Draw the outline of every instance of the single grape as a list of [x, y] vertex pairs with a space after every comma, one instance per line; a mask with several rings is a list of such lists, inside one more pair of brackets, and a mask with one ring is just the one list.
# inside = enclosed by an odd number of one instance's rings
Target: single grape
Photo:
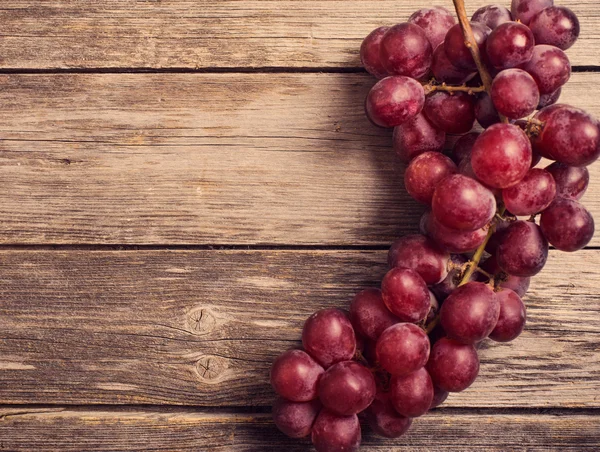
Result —
[[429, 309], [429, 295], [426, 283], [420, 275], [412, 269], [395, 267], [390, 270], [384, 277], [381, 284], [382, 295], [385, 304], [390, 311], [402, 321], [407, 322], [417, 322], [425, 318]]
[[422, 329], [415, 325], [410, 323], [400, 323], [392, 326], [383, 332], [377, 342], [376, 349], [376, 354], [377, 360], [383, 368], [392, 375], [406, 375], [419, 369], [425, 365], [429, 357], [430, 349], [430, 344], [428, 336]]
[[407, 417], [402, 416], [396, 412], [390, 400], [389, 393], [378, 391], [373, 402], [366, 411], [366, 418], [372, 430], [379, 435], [388, 438], [397, 438], [403, 435], [409, 428], [412, 423], [412, 419]]
[[508, 226], [500, 235], [498, 240], [497, 255], [497, 262], [500, 268], [511, 275], [526, 277], [533, 276], [541, 271], [546, 262], [548, 253], [548, 243], [540, 229], [535, 223], [527, 221], [515, 221]]
[[459, 85], [472, 78], [475, 74], [474, 72], [467, 70], [460, 69], [454, 66], [448, 58], [444, 48], [444, 41], [434, 49], [432, 60], [431, 69], [434, 76], [437, 81], [449, 84], [455, 84]]
[[322, 409], [313, 424], [311, 438], [314, 446], [317, 452], [355, 452], [359, 450], [361, 439], [361, 429], [359, 420], [356, 415], [344, 416], [339, 416], [327, 409]]
[[317, 398], [317, 387], [318, 381], [324, 370], [315, 360], [305, 352], [301, 350], [288, 350], [279, 356], [274, 362], [271, 369], [270, 378], [270, 382], [277, 394], [293, 402], [306, 402]]
[[531, 138], [532, 146], [541, 156], [572, 166], [586, 166], [595, 161], [600, 155], [600, 126], [597, 120], [582, 110], [577, 108], [562, 104], [555, 104], [539, 111], [533, 118], [544, 123], [541, 133]]
[[535, 111], [540, 100], [540, 94], [536, 83], [532, 76], [523, 70], [515, 68], [516, 69], [506, 69], [499, 73], [493, 80], [491, 90], [491, 98], [495, 108], [500, 114], [512, 119], [518, 119], [529, 115]]
[[447, 338], [442, 338], [436, 342], [431, 351], [431, 355], [426, 367], [435, 386], [445, 391], [452, 392], [461, 392], [472, 384], [475, 380], [479, 371], [479, 360], [476, 350], [473, 345], [463, 344], [457, 341]]
[[494, 29], [490, 34], [486, 43], [486, 52], [489, 62], [497, 69], [501, 69], [514, 68], [522, 64], [526, 63], [532, 58], [534, 46], [534, 38], [533, 34], [529, 28], [521, 23], [513, 22], [505, 22]]
[[586, 167], [575, 167], [566, 165], [558, 162], [555, 162], [545, 168], [553, 177], [556, 183], [557, 197], [568, 198], [578, 200], [583, 196], [587, 189], [589, 182], [589, 173]]
[[380, 44], [380, 59], [386, 71], [390, 74], [405, 76], [416, 79], [420, 79], [426, 76], [430, 69], [432, 58], [433, 48], [424, 30], [417, 25], [410, 23], [402, 23], [391, 27], [384, 35]]
[[543, 169], [537, 168], [531, 168], [519, 183], [502, 191], [502, 195], [505, 206], [512, 214], [520, 216], [537, 214], [542, 211], [551, 204], [556, 195], [556, 184], [551, 174]]
[[578, 18], [569, 8], [557, 6], [550, 6], [542, 10], [532, 17], [529, 26], [535, 38], [536, 44], [548, 44], [559, 48], [565, 50], [571, 47], [576, 41], [580, 32], [580, 26]]
[[452, 14], [445, 7], [437, 7], [420, 9], [411, 15], [408, 22], [416, 25], [422, 28], [434, 49], [442, 42], [443, 42], [447, 32], [456, 22]]
[[535, 80], [541, 94], [551, 94], [555, 92], [569, 80], [571, 73], [571, 67], [570, 62], [565, 52], [556, 47], [548, 45], [536, 45], [533, 49], [532, 56], [530, 60], [520, 67], [530, 74]]
[[513, 340], [520, 335], [525, 325], [526, 319], [526, 309], [520, 297], [513, 291], [509, 289], [502, 289], [496, 293], [500, 306], [500, 313], [497, 324], [489, 336], [493, 340], [499, 342], [508, 342]]
[[426, 229], [426, 234], [430, 237], [443, 249], [451, 253], [466, 253], [475, 250], [486, 238], [488, 229], [485, 227], [472, 231], [458, 231], [447, 227], [439, 222], [435, 218], [430, 212], [426, 212], [423, 217], [423, 225]]
[[[558, 88], [557, 90], [551, 93], [547, 94], [541, 94], [540, 96], [540, 100], [538, 104], [538, 110], [539, 110], [545, 107], [556, 104], [560, 97], [562, 92], [562, 88]], [[538, 157], [541, 159], [541, 156]]]
[[381, 292], [379, 289], [372, 288], [363, 290], [356, 295], [351, 303], [349, 312], [351, 322], [356, 332], [370, 340], [376, 341], [384, 330], [401, 321], [391, 313], [384, 304]]
[[512, 0], [511, 9], [513, 20], [518, 20], [525, 25], [529, 24], [532, 17], [546, 7], [553, 6], [553, 0]]
[[[456, 174], [443, 179], [436, 187], [432, 202], [432, 211], [436, 220], [448, 228], [464, 231], [473, 231], [481, 228], [488, 224], [496, 212], [496, 202], [492, 192], [475, 180], [460, 174]], [[476, 142], [473, 151], [481, 139], [481, 135]]]
[[388, 74], [381, 62], [380, 55], [380, 44], [384, 34], [389, 30], [389, 27], [379, 27], [372, 31], [363, 41], [360, 48], [360, 57], [362, 66], [372, 75], [380, 79], [386, 77]]
[[405, 236], [395, 241], [390, 248], [388, 255], [388, 263], [390, 268], [399, 267], [409, 268], [417, 272], [423, 279], [427, 285], [435, 284], [443, 280], [447, 274], [447, 268], [450, 257], [448, 253], [439, 248], [432, 240], [425, 236], [420, 234], [414, 234]]
[[305, 350], [320, 364], [326, 368], [337, 362], [349, 360], [354, 356], [356, 345], [356, 341], [355, 334], [350, 321], [346, 316], [344, 312], [338, 309], [329, 308], [321, 310], [316, 312], [307, 319], [304, 325], [302, 333], [302, 343]]
[[438, 387], [434, 385], [434, 394], [432, 402], [429, 409], [433, 409], [441, 405], [447, 398], [449, 394], [448, 391], [443, 390]]
[[507, 274], [498, 266], [496, 257], [491, 255], [481, 266], [482, 269], [490, 274], [494, 277], [496, 288], [502, 288], [509, 289], [515, 292], [519, 297], [523, 297], [529, 288], [530, 282], [530, 277], [521, 277]]
[[443, 301], [457, 288], [461, 271], [461, 267], [468, 261], [465, 257], [459, 254], [452, 254], [450, 260], [451, 262], [450, 269], [445, 279], [441, 282], [432, 286], [430, 290], [438, 300]]
[[441, 151], [445, 145], [446, 134], [434, 126], [422, 112], [402, 124], [394, 128], [393, 137], [393, 149], [402, 161], [406, 163], [411, 161], [416, 157], [424, 153]]
[[344, 361], [333, 365], [326, 370], [321, 376], [318, 387], [319, 398], [324, 406], [335, 414], [346, 416], [359, 413], [368, 407], [374, 399], [376, 391], [376, 383], [372, 373], [365, 366], [354, 361]]
[[434, 191], [438, 183], [446, 177], [451, 175], [457, 173], [458, 169], [452, 160], [446, 156], [438, 152], [427, 152], [418, 156], [410, 163], [405, 172], [404, 178], [404, 182], [406, 190], [414, 199], [427, 205], [431, 205]]
[[474, 22], [478, 22], [482, 23], [493, 30], [498, 26], [503, 23], [512, 21], [512, 16], [509, 10], [501, 5], [493, 4], [484, 6], [476, 10], [471, 19]]
[[501, 119], [490, 97], [487, 93], [481, 93], [477, 98], [474, 109], [475, 116], [477, 121], [483, 128], [487, 128], [494, 124], [501, 122]]
[[456, 164], [460, 164], [466, 157], [470, 157], [470, 155], [473, 145], [480, 134], [479, 132], [471, 132], [460, 137], [455, 143], [452, 149], [451, 154], [452, 158]]
[[475, 142], [471, 154], [471, 164], [476, 175], [484, 184], [497, 188], [506, 188], [516, 184], [523, 178], [530, 168], [532, 156], [531, 144], [526, 134], [517, 126], [509, 124], [496, 124], [491, 126], [482, 133]]
[[423, 108], [425, 100], [424, 94], [424, 90], [421, 84], [412, 78], [401, 76], [393, 76], [382, 79], [373, 86], [368, 94], [365, 104], [365, 110], [368, 118], [376, 125], [383, 127], [395, 127], [407, 121], [420, 113]]
[[450, 93], [441, 91], [436, 91], [426, 97], [423, 112], [435, 127], [447, 133], [459, 134], [468, 132], [472, 129], [475, 119], [474, 105], [475, 101], [474, 97], [465, 92]]
[[572, 199], [558, 198], [541, 214], [540, 225], [542, 232], [548, 241], [556, 248], [562, 251], [572, 252], [581, 249], [589, 243], [593, 236], [594, 232], [594, 221], [592, 215], [585, 209], [581, 203]]
[[432, 381], [426, 369], [422, 368], [407, 375], [401, 376], [392, 376], [390, 383], [390, 400], [395, 409], [400, 415], [412, 418], [418, 417], [426, 413], [429, 409], [433, 400], [434, 393], [434, 389]]
[[[456, 24], [448, 30], [444, 41], [446, 54], [452, 63], [459, 68], [476, 71], [477, 67], [470, 51], [465, 44], [465, 40], [463, 34], [460, 24]], [[485, 46], [488, 35], [491, 30], [484, 24], [477, 22], [471, 22], [474, 37], [481, 54], [485, 56]]]
[[279, 397], [274, 404], [272, 413], [274, 422], [280, 431], [289, 437], [294, 438], [302, 438], [309, 435], [313, 424], [321, 408], [321, 402], [317, 399], [307, 402], [292, 402]]

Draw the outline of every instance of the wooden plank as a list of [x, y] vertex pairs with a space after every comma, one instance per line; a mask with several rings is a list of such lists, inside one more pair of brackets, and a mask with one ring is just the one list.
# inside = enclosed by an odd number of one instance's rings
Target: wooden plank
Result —
[[[49, 450], [78, 451], [82, 450], [111, 451], [115, 450], [242, 451], [275, 450], [308, 451], [308, 440], [292, 440], [277, 431], [268, 414], [226, 414], [184, 410], [154, 412], [146, 410], [98, 411], [70, 409], [0, 409], [0, 447], [12, 451]], [[485, 451], [572, 451], [597, 450], [600, 446], [600, 419], [598, 415], [563, 412], [554, 414], [526, 413], [497, 414], [477, 413], [455, 413], [437, 410], [415, 421], [406, 435], [396, 440], [387, 440], [374, 435], [364, 425], [362, 447], [370, 451], [384, 452], [399, 451], [421, 452], [446, 451], [458, 452]]]
[[[386, 270], [384, 251], [5, 251], [0, 256], [0, 404], [165, 404], [215, 406], [269, 406], [274, 398], [267, 379], [271, 361], [284, 350], [298, 345], [302, 324], [311, 312], [329, 306], [346, 307], [353, 294], [361, 288], [377, 285]], [[482, 368], [479, 378], [470, 390], [449, 397], [449, 407], [600, 407], [600, 306], [596, 280], [600, 265], [600, 251], [588, 250], [575, 254], [552, 252], [548, 265], [535, 281], [527, 298], [529, 321], [525, 333], [510, 345], [486, 342], [481, 351]]]
[[[392, 153], [390, 131], [375, 128], [364, 117], [362, 105], [373, 78], [360, 74], [82, 74], [76, 75], [0, 75], [0, 133], [2, 137], [0, 156], [0, 179], [4, 187], [0, 194], [0, 243], [201, 244], [269, 244], [386, 245], [402, 234], [415, 231], [422, 208], [405, 193], [402, 180], [403, 166]], [[600, 73], [577, 73], [565, 89], [563, 99], [600, 116], [600, 107], [592, 94], [600, 84]], [[592, 166], [592, 183], [584, 202], [598, 218], [600, 212], [600, 165]], [[599, 237], [591, 244], [600, 245]]]
[[[188, 0], [151, 1], [117, 0], [13, 0], [0, 6], [0, 22], [4, 25], [0, 42], [0, 68], [23, 69], [54, 68], [206, 68], [307, 67], [311, 68], [360, 66], [358, 51], [362, 40], [373, 28], [407, 20], [411, 13], [430, 4], [408, 0], [389, 0], [374, 2], [363, 0], [335, 1], [310, 0], [306, 1], [207, 0], [200, 2]], [[582, 30], [579, 42], [568, 51], [574, 65], [598, 65], [597, 50], [600, 40], [600, 18], [596, 0], [561, 0], [561, 5], [570, 7], [578, 14]], [[468, 0], [469, 13], [490, 2], [485, 0]], [[452, 8], [451, 0], [438, 0], [435, 4]]]

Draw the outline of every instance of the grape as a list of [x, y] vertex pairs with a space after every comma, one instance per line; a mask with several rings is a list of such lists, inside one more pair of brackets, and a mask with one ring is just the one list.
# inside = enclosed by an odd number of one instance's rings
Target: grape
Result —
[[498, 26], [503, 23], [512, 21], [512, 16], [509, 10], [503, 6], [496, 4], [484, 6], [475, 11], [471, 19], [473, 21], [482, 23], [493, 30]]
[[[547, 94], [541, 94], [540, 96], [540, 100], [537, 108], [540, 109], [554, 104], [559, 100], [562, 90], [562, 88], [558, 88], [557, 90], [551, 93]], [[541, 156], [539, 156], [540, 158], [541, 160]]]
[[531, 168], [519, 183], [502, 191], [502, 195], [505, 206], [513, 215], [532, 215], [542, 211], [551, 204], [556, 195], [556, 184], [551, 174], [543, 169], [535, 168]]
[[372, 288], [363, 290], [356, 295], [350, 305], [350, 318], [355, 331], [367, 338], [371, 340], [376, 341], [384, 330], [401, 321], [391, 313], [384, 304], [381, 292], [379, 289]]
[[420, 27], [411, 23], [403, 23], [391, 27], [384, 35], [380, 44], [380, 59], [384, 67], [389, 74], [407, 76], [416, 79], [421, 79], [427, 75], [431, 65], [433, 49], [424, 30]]
[[474, 143], [481, 133], [476, 132], [472, 132], [467, 134], [460, 137], [455, 143], [451, 152], [451, 157], [458, 165], [465, 157], [469, 157]]
[[442, 338], [436, 342], [431, 351], [431, 355], [426, 367], [434, 384], [442, 390], [450, 392], [458, 392], [462, 391], [471, 385], [477, 377], [479, 370], [479, 360], [475, 348], [471, 345], [463, 344], [448, 338]]
[[356, 347], [356, 341], [354, 331], [349, 320], [341, 310], [331, 308], [318, 311], [312, 315], [306, 320], [302, 333], [302, 343], [305, 350], [320, 364], [326, 368], [337, 362], [353, 359]]
[[395, 241], [392, 245], [388, 254], [388, 263], [391, 268], [398, 267], [410, 268], [417, 272], [423, 279], [427, 285], [435, 284], [443, 280], [447, 274], [447, 267], [450, 257], [448, 253], [440, 249], [434, 242], [424, 235], [416, 234], [405, 236]]
[[431, 287], [430, 289], [437, 299], [444, 301], [457, 287], [459, 282], [458, 279], [461, 273], [460, 267], [468, 261], [465, 257], [459, 254], [453, 254], [450, 259], [452, 266], [445, 279], [441, 282]]
[[452, 84], [461, 84], [473, 77], [474, 73], [470, 71], [461, 69], [455, 67], [448, 58], [444, 46], [444, 41], [435, 48], [433, 54], [431, 68], [433, 74], [437, 81]]
[[[460, 24], [456, 24], [448, 30], [444, 41], [446, 54], [451, 62], [459, 68], [470, 70], [476, 70], [477, 68], [470, 51], [465, 44], [465, 41]], [[488, 35], [491, 30], [486, 26], [478, 22], [471, 22], [471, 26], [473, 31], [474, 37], [481, 54], [485, 56], [485, 45]]]
[[317, 452], [354, 452], [359, 450], [361, 439], [361, 431], [359, 419], [356, 415], [344, 416], [340, 416], [324, 408], [319, 414], [312, 428], [312, 432], [311, 436], [312, 442]]
[[384, 34], [389, 30], [389, 27], [379, 27], [372, 31], [363, 41], [360, 48], [360, 57], [362, 66], [372, 75], [380, 79], [386, 77], [388, 74], [381, 62], [380, 55], [380, 44]]
[[445, 226], [435, 219], [435, 217], [428, 212], [426, 212], [423, 219], [424, 225], [427, 229], [426, 233], [443, 249], [451, 253], [465, 253], [475, 250], [485, 239], [487, 235], [487, 227], [481, 228], [474, 231], [458, 231]]
[[417, 25], [423, 29], [433, 48], [437, 47], [442, 42], [443, 42], [447, 32], [456, 22], [452, 14], [445, 8], [439, 7], [421, 9], [412, 14], [407, 22]]
[[600, 127], [597, 121], [583, 110], [563, 104], [555, 104], [539, 111], [534, 118], [544, 123], [541, 133], [531, 139], [533, 147], [541, 156], [572, 166], [583, 166], [591, 164], [600, 156]]
[[474, 97], [465, 92], [450, 93], [441, 91], [437, 91], [426, 97], [423, 111], [429, 120], [439, 129], [447, 133], [459, 134], [468, 132], [472, 129], [475, 119], [474, 106], [475, 102]]
[[503, 289], [496, 293], [500, 306], [500, 313], [497, 324], [492, 332], [489, 336], [492, 340], [499, 342], [507, 342], [511, 341], [520, 335], [525, 325], [526, 319], [526, 309], [520, 297], [513, 291], [509, 289]]
[[500, 268], [511, 275], [526, 277], [533, 276], [541, 271], [547, 259], [548, 251], [548, 243], [540, 229], [535, 223], [527, 221], [515, 221], [508, 226], [501, 234], [498, 240], [497, 256], [497, 262]]
[[529, 24], [532, 17], [540, 11], [545, 8], [553, 5], [553, 0], [512, 0], [511, 9], [513, 20], [518, 20], [525, 25]]
[[529, 26], [535, 38], [536, 44], [548, 44], [559, 48], [565, 50], [569, 48], [574, 44], [578, 37], [580, 32], [580, 25], [577, 17], [569, 8], [552, 6], [543, 9], [531, 18]]
[[318, 380], [324, 371], [322, 367], [306, 353], [300, 350], [290, 350], [285, 352], [276, 359], [271, 369], [270, 378], [270, 382], [277, 394], [293, 402], [306, 402], [317, 398], [317, 386]]
[[448, 337], [466, 344], [473, 344], [484, 339], [490, 334], [497, 322], [500, 308], [493, 290], [488, 286], [480, 282], [468, 282], [455, 290], [445, 301], [440, 312], [441, 324]]
[[516, 184], [525, 176], [531, 166], [532, 152], [530, 141], [523, 131], [517, 126], [509, 124], [496, 124], [491, 126], [482, 133], [475, 142], [471, 154], [471, 164], [476, 175], [486, 185], [497, 188], [506, 188]]
[[427, 371], [424, 367], [407, 375], [401, 376], [393, 376], [390, 382], [390, 400], [395, 409], [400, 415], [412, 418], [418, 417], [426, 413], [429, 409], [433, 400], [434, 390], [432, 381]]
[[544, 95], [553, 94], [570, 79], [571, 71], [571, 66], [568, 58], [564, 51], [556, 47], [548, 45], [536, 45], [533, 50], [531, 59], [520, 67], [530, 74], [534, 79], [539, 89], [540, 94]]
[[513, 22], [505, 22], [493, 30], [488, 37], [486, 44], [486, 53], [489, 61], [495, 68], [500, 69], [514, 68], [522, 64], [526, 63], [532, 58], [534, 46], [534, 38], [533, 34], [529, 28], [521, 23]]
[[308, 436], [311, 432], [311, 428], [321, 408], [321, 402], [317, 399], [307, 402], [292, 402], [279, 397], [273, 405], [273, 419], [275, 424], [279, 430], [289, 437], [294, 438], [300, 438]]
[[382, 294], [384, 302], [388, 309], [402, 321], [409, 322], [417, 322], [425, 318], [429, 309], [429, 295], [426, 283], [416, 271], [406, 268], [400, 268], [396, 267], [391, 269], [384, 277], [381, 284]]
[[477, 98], [474, 109], [475, 115], [477, 121], [482, 127], [487, 128], [494, 124], [501, 122], [500, 117], [490, 97], [487, 93], [481, 93]]
[[425, 365], [429, 357], [430, 349], [430, 343], [427, 335], [422, 329], [415, 325], [410, 323], [400, 323], [392, 326], [383, 332], [377, 342], [376, 349], [376, 354], [377, 360], [386, 371], [393, 375], [406, 375], [419, 369]]
[[370, 426], [376, 434], [389, 438], [397, 438], [403, 435], [409, 428], [412, 423], [412, 419], [398, 414], [391, 403], [389, 393], [378, 391], [373, 402], [366, 411], [366, 417]]
[[500, 114], [512, 119], [518, 119], [529, 115], [535, 111], [540, 100], [540, 95], [539, 90], [535, 81], [531, 75], [521, 69], [505, 69], [494, 78], [491, 89], [491, 98], [495, 108]]
[[575, 167], [566, 165], [558, 162], [555, 162], [545, 168], [553, 177], [556, 183], [557, 198], [558, 197], [568, 198], [578, 200], [583, 196], [587, 189], [589, 182], [589, 173], [586, 167]]
[[530, 282], [530, 277], [521, 277], [507, 274], [498, 266], [496, 257], [491, 255], [481, 266], [482, 269], [490, 274], [494, 276], [496, 287], [509, 289], [515, 292], [520, 297], [524, 296], [529, 288]]
[[318, 389], [320, 399], [324, 406], [335, 414], [346, 416], [359, 413], [368, 407], [374, 399], [376, 391], [376, 383], [372, 374], [365, 366], [354, 361], [344, 361], [333, 365], [327, 369], [320, 379]]
[[548, 241], [557, 249], [570, 252], [579, 250], [589, 243], [594, 233], [594, 221], [592, 215], [577, 201], [570, 199], [558, 198], [542, 213], [540, 223], [541, 230]]
[[393, 148], [396, 153], [403, 162], [407, 162], [424, 153], [441, 151], [445, 145], [446, 134], [442, 131], [436, 128], [432, 124], [422, 112], [402, 124], [394, 128], [393, 137]]
[[446, 156], [438, 152], [428, 152], [420, 155], [411, 162], [405, 171], [404, 180], [406, 190], [414, 199], [428, 205], [431, 205], [434, 191], [438, 183], [446, 177], [456, 173], [458, 169], [452, 160]]
[[[487, 225], [496, 212], [496, 202], [492, 193], [477, 181], [460, 174], [455, 174], [444, 179], [437, 186], [434, 193], [432, 204], [432, 211], [436, 220], [448, 228], [464, 231], [473, 231]], [[480, 135], [474, 146], [482, 139]]]
[[447, 398], [449, 394], [448, 391], [443, 390], [434, 385], [434, 394], [432, 402], [429, 409], [433, 409], [441, 405]]
[[395, 127], [405, 122], [420, 113], [424, 105], [425, 99], [424, 94], [424, 90], [421, 84], [412, 78], [401, 76], [393, 76], [384, 78], [375, 84], [371, 89], [366, 99], [365, 106], [365, 110], [368, 118], [376, 125], [383, 127]]

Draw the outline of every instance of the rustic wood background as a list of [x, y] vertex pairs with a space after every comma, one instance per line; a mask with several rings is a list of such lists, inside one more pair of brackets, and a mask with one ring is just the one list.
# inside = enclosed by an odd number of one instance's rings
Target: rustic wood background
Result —
[[[324, 306], [345, 306], [359, 288], [376, 285], [385, 271], [385, 250], [395, 237], [415, 230], [422, 209], [409, 199], [402, 186], [403, 167], [392, 154], [390, 133], [372, 127], [362, 113], [363, 98], [374, 80], [359, 68], [358, 50], [361, 40], [373, 27], [405, 20], [413, 10], [430, 5], [412, 0], [379, 1], [203, 0], [4, 0], [0, 6], [0, 358], [0, 450], [95, 450], [308, 451], [308, 442], [289, 441], [272, 426], [268, 412], [274, 397], [268, 383], [269, 364], [277, 354], [297, 343], [304, 318]], [[526, 332], [512, 344], [485, 343], [480, 377], [469, 391], [451, 396], [443, 407], [416, 421], [408, 435], [394, 442], [364, 434], [365, 451], [598, 451], [600, 445], [600, 233], [587, 249], [572, 255], [551, 251], [549, 263], [526, 296], [529, 317]], [[583, 35], [569, 52], [575, 71], [562, 99], [600, 115], [600, 9], [596, 0], [556, 0], [578, 13]], [[600, 219], [600, 164], [596, 164], [584, 203]], [[469, 0], [469, 13], [488, 1]], [[450, 0], [435, 2], [450, 7]]]

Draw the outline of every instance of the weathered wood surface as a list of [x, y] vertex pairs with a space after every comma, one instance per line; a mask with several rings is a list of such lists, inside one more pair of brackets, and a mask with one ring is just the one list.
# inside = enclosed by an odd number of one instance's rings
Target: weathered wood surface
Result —
[[[135, 244], [254, 244], [386, 245], [399, 235], [415, 231], [422, 208], [403, 191], [403, 166], [391, 150], [391, 132], [373, 127], [364, 116], [361, 104], [374, 79], [364, 74], [71, 74], [67, 75], [0, 75], [0, 178], [3, 188], [0, 192], [0, 243]], [[563, 102], [575, 104], [600, 117], [600, 106], [591, 92], [600, 85], [600, 73], [577, 73], [564, 90]], [[600, 218], [600, 196], [587, 195], [583, 200], [593, 214]], [[600, 193], [600, 165], [593, 165], [590, 193]], [[591, 244], [600, 244], [599, 236]]]
[[[10, 251], [0, 252], [0, 403], [9, 404], [167, 404], [213, 406], [270, 406], [274, 396], [267, 379], [271, 361], [284, 350], [298, 345], [302, 323], [311, 312], [327, 306], [346, 306], [354, 293], [361, 288], [377, 285], [385, 271], [385, 251], [214, 251]], [[486, 342], [481, 352], [482, 366], [479, 378], [470, 390], [450, 396], [447, 407], [600, 407], [600, 307], [596, 276], [600, 265], [600, 251], [588, 250], [575, 254], [552, 252], [548, 265], [534, 282], [528, 300], [529, 320], [525, 333], [510, 345]]]
[[[112, 0], [10, 0], [0, 5], [0, 22], [3, 28], [0, 43], [0, 68], [33, 69], [44, 68], [210, 68], [253, 68], [258, 67], [343, 68], [359, 66], [358, 49], [363, 38], [374, 28], [407, 20], [411, 12], [433, 3], [391, 0], [373, 2], [369, 0], [329, 1], [319, 0], [284, 1], [232, 0], [178, 0], [156, 1]], [[579, 16], [582, 31], [580, 41], [568, 51], [574, 65], [599, 65], [597, 49], [600, 44], [600, 15], [596, 0], [561, 0], [560, 4], [572, 8]], [[468, 13], [490, 2], [486, 0], [468, 0]], [[452, 8], [451, 0], [436, 0], [433, 4]], [[510, 4], [509, 0], [498, 3]]]
[[[277, 451], [282, 450], [298, 452], [310, 450], [308, 440], [292, 440], [275, 430], [268, 414], [216, 414], [199, 411], [177, 410], [166, 410], [160, 413], [142, 410], [104, 411], [92, 411], [85, 409], [0, 409], [0, 450], [20, 451], [43, 450], [75, 451], [88, 450], [104, 451], [125, 450], [232, 451]], [[404, 451], [417, 452], [450, 451], [454, 452], [491, 451], [597, 451], [600, 446], [600, 424], [597, 416], [586, 414], [568, 414], [519, 413], [501, 414], [477, 413], [456, 413], [446, 410], [437, 410], [413, 422], [410, 432], [398, 440], [383, 440], [363, 429], [363, 450], [382, 452]]]

